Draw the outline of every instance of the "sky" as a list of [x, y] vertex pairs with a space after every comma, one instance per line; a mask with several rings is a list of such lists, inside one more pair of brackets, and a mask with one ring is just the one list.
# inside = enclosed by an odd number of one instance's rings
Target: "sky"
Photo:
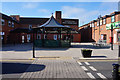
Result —
[[22, 17], [34, 17], [47, 18], [45, 17], [49, 18], [53, 12], [54, 15], [55, 13], [55, 11], [62, 11], [62, 18], [75, 19], [79, 19], [79, 26], [80, 26], [89, 22], [93, 20], [98, 18], [99, 15], [103, 16], [111, 13], [118, 10], [118, 3], [116, 2], [2, 2], [2, 8], [1, 12], [7, 15], [20, 15]]

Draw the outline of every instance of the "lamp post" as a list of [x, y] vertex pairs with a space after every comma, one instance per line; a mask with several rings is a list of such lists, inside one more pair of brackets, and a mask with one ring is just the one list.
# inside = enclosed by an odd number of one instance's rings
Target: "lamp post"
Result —
[[100, 40], [100, 23], [101, 15], [98, 16], [99, 26], [99, 42]]
[[113, 25], [111, 23], [111, 50], [113, 50]]

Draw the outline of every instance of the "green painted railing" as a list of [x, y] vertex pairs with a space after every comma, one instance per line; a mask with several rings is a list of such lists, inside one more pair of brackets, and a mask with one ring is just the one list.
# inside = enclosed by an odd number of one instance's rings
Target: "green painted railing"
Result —
[[[44, 47], [60, 47], [60, 40], [44, 40]], [[61, 40], [61, 47], [70, 47], [70, 45], [69, 40]], [[43, 41], [41, 40], [35, 40], [35, 46], [38, 47], [42, 47]]]

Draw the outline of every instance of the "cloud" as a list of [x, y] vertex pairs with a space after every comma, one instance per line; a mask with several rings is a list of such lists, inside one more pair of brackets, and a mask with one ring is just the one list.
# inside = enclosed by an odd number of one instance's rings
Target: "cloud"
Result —
[[35, 8], [39, 5], [38, 4], [34, 2], [30, 3], [25, 3], [21, 6], [24, 8], [29, 8], [27, 9]]
[[90, 9], [92, 10], [87, 10], [87, 8], [83, 8], [76, 6], [62, 6], [62, 8], [61, 8], [63, 12], [63, 16], [61, 17], [71, 18], [75, 18], [79, 19], [79, 25], [82, 25], [88, 23], [93, 20], [96, 19], [97, 19], [98, 16], [101, 15], [103, 16], [108, 14], [108, 15], [113, 12], [117, 10], [117, 2], [112, 3], [114, 2], [102, 2], [97, 8], [96, 10]]
[[68, 17], [72, 18], [76, 18], [79, 19], [80, 22], [78, 23], [82, 24], [89, 21], [91, 19], [92, 21], [93, 16], [97, 15], [99, 12], [100, 11], [95, 10], [89, 11], [85, 10], [87, 9], [81, 8], [70, 6], [63, 6], [62, 8], [63, 14], [62, 18], [63, 17], [65, 17], [70, 18]]

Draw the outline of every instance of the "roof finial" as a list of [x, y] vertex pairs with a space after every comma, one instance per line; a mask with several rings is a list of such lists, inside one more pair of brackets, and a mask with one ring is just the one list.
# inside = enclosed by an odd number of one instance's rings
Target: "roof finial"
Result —
[[52, 15], [53, 17], [53, 12]]

